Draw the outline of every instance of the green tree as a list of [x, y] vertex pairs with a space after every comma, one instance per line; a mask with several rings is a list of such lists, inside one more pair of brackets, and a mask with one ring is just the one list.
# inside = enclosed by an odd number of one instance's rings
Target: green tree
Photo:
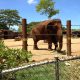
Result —
[[63, 32], [65, 30], [67, 30], [67, 28], [63, 26], [62, 28]]
[[8, 30], [9, 28], [5, 25], [7, 24], [4, 24], [0, 23], [0, 29], [4, 29]]
[[43, 15], [43, 14], [48, 16], [48, 18], [51, 18], [52, 16], [57, 14], [58, 12], [59, 14], [59, 10], [55, 10], [54, 6], [55, 2], [52, 1], [54, 0], [40, 0], [40, 1], [36, 6], [36, 11]]
[[0, 23], [3, 24], [4, 24], [8, 27], [9, 27], [10, 30], [10, 26], [17, 25], [20, 23], [20, 19], [21, 17], [19, 15], [17, 10], [4, 9], [1, 9], [0, 12]]
[[22, 25], [18, 25], [18, 32], [22, 32]]
[[[36, 25], [41, 22], [30, 22], [27, 26], [27, 32], [29, 33], [34, 26], [35, 28], [35, 24]], [[19, 25], [18, 30], [18, 32], [22, 32], [22, 25]]]

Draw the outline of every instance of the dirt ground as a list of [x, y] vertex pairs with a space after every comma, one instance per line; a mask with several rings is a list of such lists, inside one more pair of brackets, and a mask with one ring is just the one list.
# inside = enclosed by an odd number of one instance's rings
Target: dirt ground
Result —
[[[29, 47], [28, 45], [28, 51], [31, 51], [33, 55], [32, 60], [39, 61], [47, 60], [52, 59], [55, 57], [67, 57], [66, 53], [67, 49], [67, 48], [66, 44], [67, 46], [66, 42], [66, 38], [63, 39], [63, 44], [62, 53], [57, 53], [56, 51], [52, 50], [53, 51], [48, 51], [47, 47], [48, 47], [47, 43], [44, 43], [44, 41], [40, 41], [38, 42], [38, 46], [40, 50], [33, 50], [33, 42], [32, 38], [30, 38], [28, 39], [28, 43]], [[79, 56], [80, 56], [80, 38], [72, 38], [71, 41], [72, 45], [71, 46], [71, 51], [72, 51], [71, 55], [76, 56], [74, 55]], [[8, 40], [4, 40], [5, 45], [9, 47], [10, 48], [22, 48], [21, 44], [22, 46], [22, 41], [16, 41], [13, 39], [6, 39]], [[54, 45], [52, 46], [53, 48], [54, 50]]]

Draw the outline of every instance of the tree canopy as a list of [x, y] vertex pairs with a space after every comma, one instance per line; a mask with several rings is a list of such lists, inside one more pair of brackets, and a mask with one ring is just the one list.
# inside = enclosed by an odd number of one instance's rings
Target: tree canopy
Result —
[[[32, 22], [28, 23], [27, 27], [26, 25], [27, 29], [27, 32], [30, 33], [30, 30], [31, 32], [32, 28], [37, 27], [35, 26], [41, 22], [42, 21], [38, 22]], [[19, 25], [18, 30], [18, 32], [22, 32], [22, 25]], [[66, 29], [66, 27], [62, 26], [62, 30], [65, 31]]]
[[0, 23], [0, 29], [4, 29], [8, 30], [9, 28], [5, 25], [7, 24], [4, 24]]
[[[34, 25], [36, 25], [41, 22], [30, 22], [27, 26], [27, 30], [28, 34], [32, 29], [32, 28], [36, 26]], [[22, 25], [19, 25], [18, 32], [22, 32]]]
[[20, 19], [21, 17], [19, 15], [17, 10], [4, 9], [1, 9], [0, 12], [0, 24], [4, 24], [8, 27], [10, 28], [10, 26], [17, 25], [20, 23]]
[[43, 14], [48, 16], [48, 18], [51, 18], [52, 16], [57, 14], [58, 12], [59, 14], [59, 10], [55, 10], [54, 6], [55, 2], [52, 1], [54, 0], [40, 0], [40, 1], [36, 6], [36, 11], [43, 15]]

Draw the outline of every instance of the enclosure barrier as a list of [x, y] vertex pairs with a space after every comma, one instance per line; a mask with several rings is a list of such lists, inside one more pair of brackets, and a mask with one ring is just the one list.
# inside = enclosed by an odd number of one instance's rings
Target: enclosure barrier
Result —
[[[12, 47], [22, 46], [23, 49], [28, 50], [28, 46], [33, 46], [33, 45], [28, 45], [27, 40], [28, 40], [28, 36], [29, 34], [27, 33], [27, 22], [26, 19], [22, 19], [22, 35], [21, 36], [23, 37], [21, 38], [23, 44], [21, 45], [12, 46]], [[67, 45], [67, 55], [70, 56], [72, 51], [71, 51], [71, 44], [78, 44], [78, 43], [71, 43], [71, 26], [80, 26], [80, 25], [71, 25], [71, 20], [67, 20], [66, 25], [62, 25], [67, 27], [67, 43], [62, 43]], [[0, 36], [6, 36], [7, 38], [8, 36], [14, 36], [12, 34], [9, 34], [9, 35], [0, 35]], [[44, 34], [44, 35], [48, 35], [48, 34]], [[52, 35], [55, 35], [55, 34], [52, 34]], [[10, 45], [9, 47], [11, 47]], [[38, 35], [36, 34], [36, 35]], [[41, 45], [43, 45], [41, 44]], [[79, 43], [80, 44], [80, 43]]]
[[71, 21], [69, 19], [67, 22], [67, 55], [70, 56], [71, 56]]
[[[70, 56], [71, 54], [71, 22], [72, 21], [68, 20], [66, 26], [67, 24], [67, 55]], [[26, 19], [22, 19], [22, 28], [23, 40], [23, 49], [27, 50], [27, 45], [28, 47], [27, 42], [27, 24], [26, 26], [27, 22], [26, 24]], [[54, 33], [53, 35], [55, 35]]]
[[[32, 45], [28, 45], [27, 40], [28, 40], [28, 36], [29, 34], [27, 32], [27, 23], [26, 19], [22, 19], [22, 36], [21, 34], [22, 38], [21, 39], [23, 44], [21, 45], [11, 46], [13, 47], [22, 46], [23, 49], [28, 50], [28, 46], [34, 46]], [[64, 26], [67, 26], [67, 43], [62, 43], [67, 45], [67, 55], [70, 56], [72, 51], [71, 50], [71, 44], [80, 44], [80, 43], [71, 43], [71, 26], [80, 26], [80, 25], [71, 25], [71, 20], [67, 20], [66, 25], [62, 25]], [[4, 36], [8, 37], [9, 36], [14, 36], [11, 34], [7, 35], [0, 35], [0, 36]], [[47, 35], [49, 34], [45, 34], [43, 35]], [[51, 35], [56, 35], [54, 34], [53, 34]], [[38, 35], [37, 33], [36, 35]], [[10, 45], [9, 47], [11, 47]], [[41, 43], [41, 45], [42, 45], [42, 44]]]
[[23, 49], [27, 50], [27, 29], [26, 25], [27, 27], [26, 19], [22, 19], [22, 32], [23, 38], [22, 36], [23, 40]]
[[6, 70], [0, 70], [0, 80], [80, 80], [80, 56], [78, 57], [73, 56], [73, 57], [71, 56], [69, 57], [68, 57], [65, 59], [61, 58], [63, 59], [61, 59], [57, 57], [56, 56], [55, 60], [51, 60], [47, 61], [39, 62], [34, 63], [19, 67]]

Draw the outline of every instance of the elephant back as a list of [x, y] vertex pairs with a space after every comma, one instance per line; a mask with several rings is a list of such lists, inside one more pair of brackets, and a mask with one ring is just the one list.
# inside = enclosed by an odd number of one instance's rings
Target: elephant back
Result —
[[50, 20], [46, 20], [39, 23], [34, 27], [38, 27], [41, 26], [39, 27], [44, 26], [52, 25], [56, 22], [60, 22], [61, 24], [61, 20], [59, 19], [54, 19]]
[[50, 20], [46, 20], [41, 22], [36, 25], [35, 26], [31, 31], [32, 34], [41, 34], [46, 33], [46, 30], [47, 26], [54, 25], [55, 22], [61, 22], [61, 20], [59, 19], [54, 19]]

